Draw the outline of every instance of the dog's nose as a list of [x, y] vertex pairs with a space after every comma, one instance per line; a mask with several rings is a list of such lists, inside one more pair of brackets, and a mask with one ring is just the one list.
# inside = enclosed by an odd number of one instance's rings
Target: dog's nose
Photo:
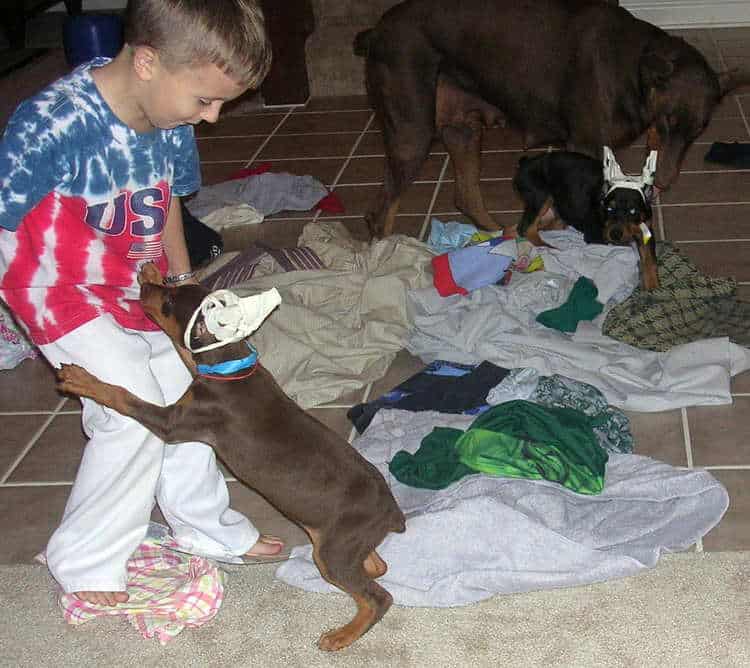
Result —
[[621, 242], [623, 238], [623, 232], [621, 226], [612, 226], [609, 231], [608, 235], [611, 241], [615, 243]]

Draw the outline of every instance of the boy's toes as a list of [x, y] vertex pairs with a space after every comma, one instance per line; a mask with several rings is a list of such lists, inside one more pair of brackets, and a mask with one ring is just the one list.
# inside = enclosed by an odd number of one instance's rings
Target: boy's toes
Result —
[[272, 557], [280, 555], [284, 547], [284, 542], [278, 537], [267, 535], [261, 535], [253, 547], [247, 552], [245, 556], [250, 557]]
[[113, 607], [120, 603], [128, 602], [129, 596], [127, 592], [119, 591], [114, 592], [94, 591], [81, 591], [74, 594], [79, 599], [88, 603], [109, 607]]

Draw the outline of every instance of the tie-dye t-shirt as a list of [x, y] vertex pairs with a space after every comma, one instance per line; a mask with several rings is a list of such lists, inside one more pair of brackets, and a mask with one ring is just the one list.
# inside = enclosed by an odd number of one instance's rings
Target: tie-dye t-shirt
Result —
[[188, 195], [200, 187], [199, 161], [192, 125], [140, 134], [123, 124], [113, 113], [95, 86], [90, 70], [109, 61], [100, 58], [83, 65], [20, 105], [10, 120], [0, 143], [0, 294], [27, 329], [35, 344], [49, 343], [105, 312], [110, 314], [121, 326], [141, 330], [158, 329], [140, 308], [137, 271], [144, 262], [154, 261], [163, 273], [168, 266], [161, 239], [172, 196]]

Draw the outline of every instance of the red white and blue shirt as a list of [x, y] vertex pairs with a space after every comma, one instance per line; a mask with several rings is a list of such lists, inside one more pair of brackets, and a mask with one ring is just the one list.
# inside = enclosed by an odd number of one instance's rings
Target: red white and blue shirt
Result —
[[172, 196], [185, 196], [200, 188], [200, 166], [192, 125], [138, 134], [119, 120], [102, 97], [91, 76], [91, 68], [103, 65], [109, 60], [98, 58], [81, 66], [20, 105], [10, 120], [0, 143], [0, 294], [37, 344], [49, 343], [98, 316], [108, 312], [123, 327], [141, 330], [158, 330], [139, 305], [138, 269], [145, 261], [154, 261], [163, 273], [168, 267], [161, 240]]

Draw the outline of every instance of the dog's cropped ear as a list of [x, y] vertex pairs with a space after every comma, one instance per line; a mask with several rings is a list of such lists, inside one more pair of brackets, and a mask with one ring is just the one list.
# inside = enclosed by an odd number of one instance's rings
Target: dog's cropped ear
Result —
[[750, 85], [750, 71], [739, 68], [732, 68], [734, 69], [719, 74], [718, 77], [722, 96], [723, 96], [741, 86]]

